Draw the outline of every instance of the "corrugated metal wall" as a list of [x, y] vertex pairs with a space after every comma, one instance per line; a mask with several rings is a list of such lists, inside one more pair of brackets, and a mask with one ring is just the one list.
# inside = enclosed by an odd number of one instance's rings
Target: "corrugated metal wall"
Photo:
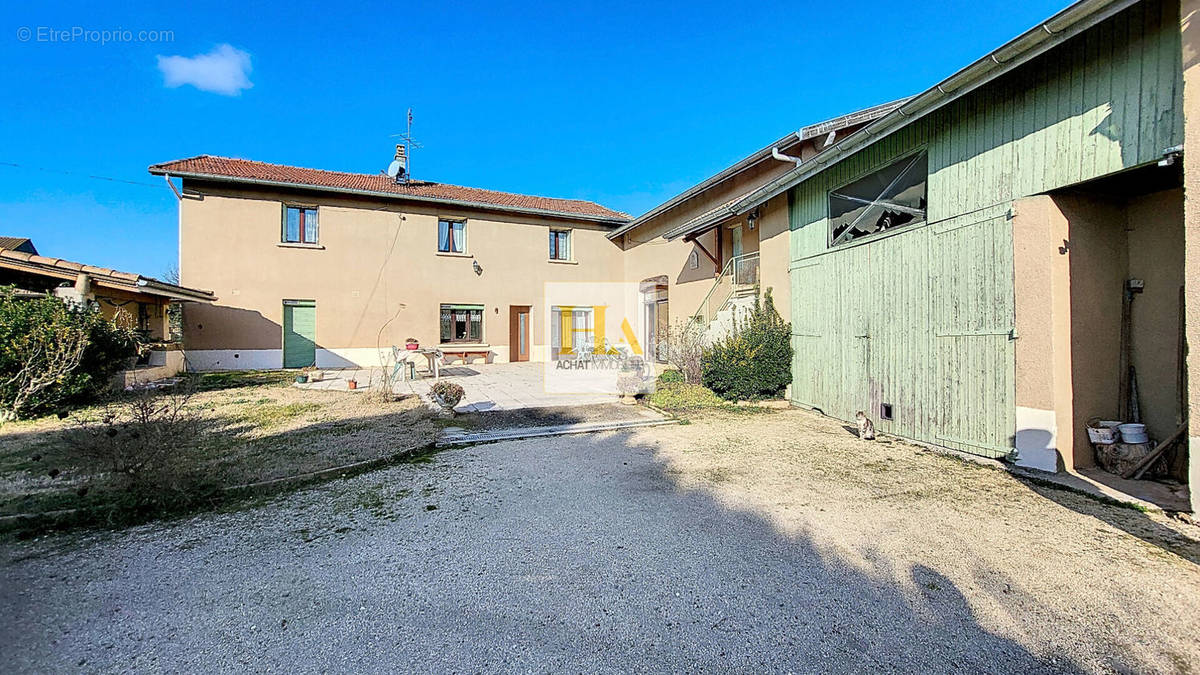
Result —
[[[895, 421], [876, 420], [882, 431], [990, 456], [1003, 456], [1011, 448], [1014, 429], [1013, 271], [1010, 202], [1159, 159], [1164, 149], [1182, 143], [1181, 78], [1178, 2], [1146, 0], [994, 83], [901, 130], [805, 181], [790, 193], [794, 402], [849, 420], [860, 408], [878, 419], [880, 402], [893, 404]], [[830, 249], [828, 245], [828, 192], [919, 148], [929, 152], [928, 223]]]

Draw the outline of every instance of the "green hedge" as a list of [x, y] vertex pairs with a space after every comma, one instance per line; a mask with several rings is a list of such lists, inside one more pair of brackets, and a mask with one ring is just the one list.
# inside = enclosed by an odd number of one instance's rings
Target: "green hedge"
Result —
[[780, 397], [791, 380], [792, 349], [789, 323], [785, 322], [776, 311], [770, 289], [766, 290], [764, 302], [756, 301], [748, 317], [736, 324], [731, 334], [704, 351], [702, 362], [702, 383], [723, 398], [729, 400], [755, 400]]
[[121, 369], [127, 359], [137, 354], [137, 336], [131, 328], [121, 327], [106, 319], [94, 308], [72, 306], [52, 296], [29, 299], [18, 299], [11, 287], [0, 287], [0, 408], [9, 409], [15, 399], [16, 385], [11, 381], [37, 350], [38, 343], [67, 331], [81, 330], [86, 332], [88, 342], [78, 366], [49, 387], [32, 396], [16, 414], [24, 417], [61, 411], [69, 406], [87, 402], [107, 389], [114, 374]]

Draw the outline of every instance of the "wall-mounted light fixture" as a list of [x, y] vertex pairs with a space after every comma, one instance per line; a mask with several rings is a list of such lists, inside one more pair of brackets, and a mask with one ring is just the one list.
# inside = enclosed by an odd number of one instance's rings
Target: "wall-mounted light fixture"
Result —
[[473, 261], [473, 269], [477, 276], [482, 274], [483, 270], [478, 261]]

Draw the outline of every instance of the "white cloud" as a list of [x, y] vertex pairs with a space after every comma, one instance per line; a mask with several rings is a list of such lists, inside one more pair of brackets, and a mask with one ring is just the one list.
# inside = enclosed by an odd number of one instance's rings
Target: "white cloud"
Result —
[[158, 66], [163, 73], [165, 86], [172, 88], [190, 84], [200, 90], [231, 96], [239, 95], [241, 91], [253, 87], [248, 77], [251, 67], [250, 54], [226, 44], [219, 44], [208, 54], [199, 54], [193, 57], [175, 56], [157, 56]]

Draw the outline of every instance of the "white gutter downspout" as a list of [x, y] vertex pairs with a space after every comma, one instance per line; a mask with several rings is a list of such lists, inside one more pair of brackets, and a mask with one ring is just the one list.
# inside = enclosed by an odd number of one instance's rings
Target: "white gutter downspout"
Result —
[[183, 196], [172, 181], [170, 173], [164, 173], [163, 175], [166, 182], [172, 191], [175, 195], [178, 201], [182, 201]]
[[780, 161], [791, 162], [795, 164], [798, 168], [802, 164], [803, 160], [802, 158], [789, 155], [780, 152], [777, 147], [772, 147], [771, 152], [773, 158]]

